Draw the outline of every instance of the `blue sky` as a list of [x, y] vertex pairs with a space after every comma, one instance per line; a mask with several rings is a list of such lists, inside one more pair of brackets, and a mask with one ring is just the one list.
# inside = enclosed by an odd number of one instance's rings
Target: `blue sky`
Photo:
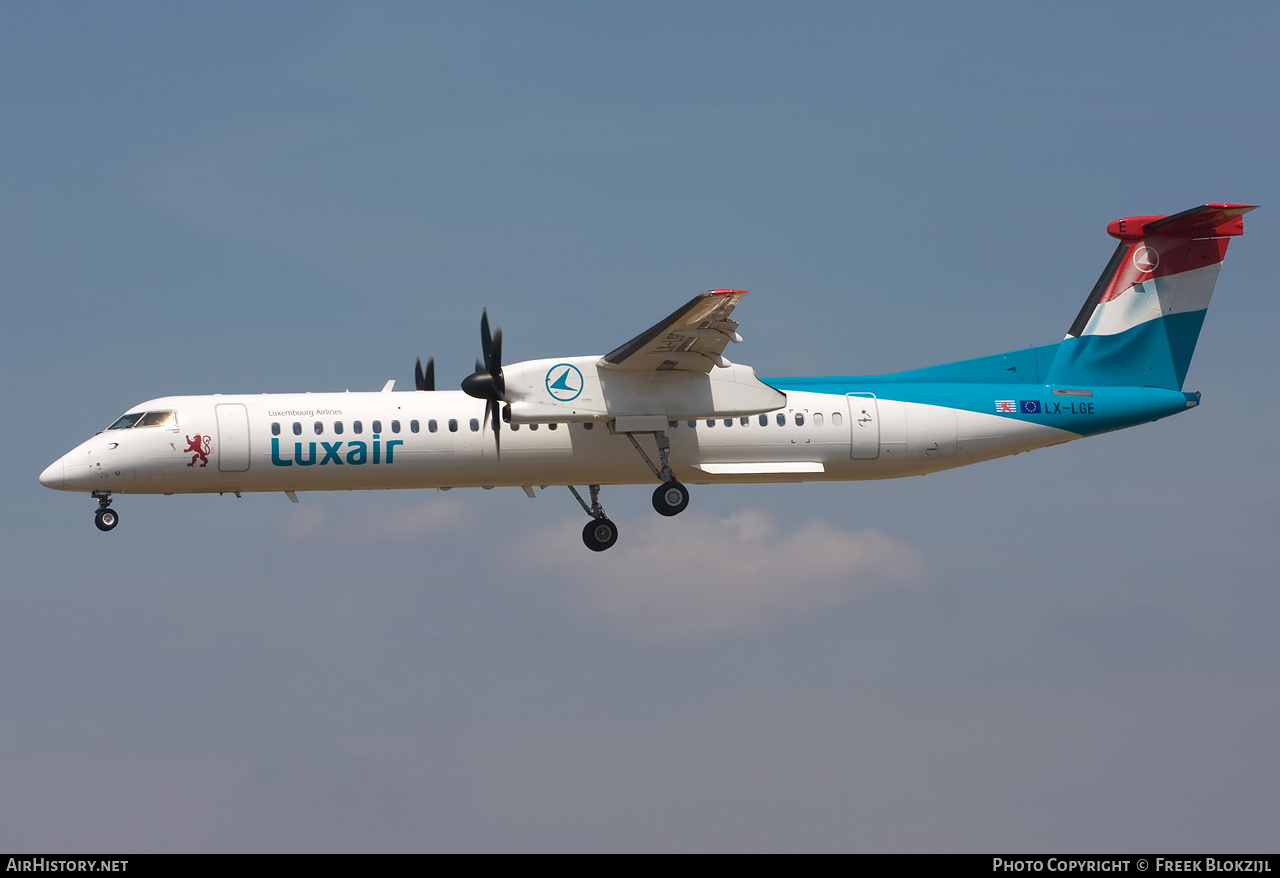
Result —
[[[1273, 453], [1276, 300], [1262, 267], [1276, 240], [1277, 12], [1270, 4], [1076, 4], [1048, 9], [1026, 4], [221, 4], [204, 8], [142, 4], [9, 5], [0, 14], [0, 273], [7, 313], [0, 330], [9, 430], [0, 525], [6, 573], [0, 608], [0, 844], [13, 851], [499, 850], [1246, 851], [1274, 845], [1280, 657], [1275, 637], [1280, 493]], [[1209, 200], [1261, 203], [1230, 251], [1186, 387], [1205, 393], [1200, 409], [1155, 425], [925, 478], [870, 484], [700, 487], [676, 529], [650, 512], [646, 488], [605, 490], [623, 542], [601, 557], [580, 547], [580, 510], [562, 487], [529, 499], [517, 490], [279, 496], [119, 498], [122, 526], [107, 537], [91, 526], [92, 501], [40, 488], [44, 465], [141, 400], [172, 393], [364, 389], [411, 380], [414, 357], [435, 355], [440, 383], [460, 382], [478, 353], [478, 312], [488, 306], [512, 359], [609, 351], [703, 288], [749, 287], [735, 358], [769, 374], [856, 374], [910, 368], [1060, 339], [1113, 249], [1104, 226], [1121, 215], [1175, 212]]]

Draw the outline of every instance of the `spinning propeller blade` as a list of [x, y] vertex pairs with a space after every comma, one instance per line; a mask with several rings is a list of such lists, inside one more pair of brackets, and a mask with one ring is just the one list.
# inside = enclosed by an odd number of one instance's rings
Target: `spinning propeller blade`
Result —
[[434, 358], [429, 358], [425, 372], [423, 370], [420, 358], [415, 361], [415, 386], [418, 391], [435, 391], [434, 363]]
[[504, 401], [505, 383], [501, 367], [502, 335], [501, 328], [491, 334], [486, 308], [482, 311], [481, 332], [482, 360], [477, 360], [475, 372], [462, 381], [462, 390], [472, 397], [486, 401], [484, 419], [489, 421], [495, 438], [495, 444], [500, 455], [501, 418], [500, 407]]

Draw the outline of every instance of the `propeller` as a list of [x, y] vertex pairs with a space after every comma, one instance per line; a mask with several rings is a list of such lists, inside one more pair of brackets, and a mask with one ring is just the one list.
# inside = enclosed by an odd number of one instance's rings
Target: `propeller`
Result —
[[504, 400], [505, 386], [501, 365], [502, 335], [501, 328], [491, 335], [486, 309], [482, 311], [481, 328], [482, 360], [477, 360], [475, 372], [462, 381], [462, 390], [473, 398], [486, 400], [485, 419], [490, 421], [497, 448], [500, 454], [501, 404]]
[[435, 391], [434, 363], [434, 358], [429, 358], [425, 372], [423, 370], [420, 358], [415, 361], [415, 386], [417, 391]]

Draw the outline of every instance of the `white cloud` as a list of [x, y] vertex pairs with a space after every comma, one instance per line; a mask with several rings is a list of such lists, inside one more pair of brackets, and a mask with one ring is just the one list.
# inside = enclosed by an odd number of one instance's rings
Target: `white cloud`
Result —
[[597, 555], [578, 545], [571, 551], [547, 551], [547, 546], [563, 546], [570, 524], [545, 525], [523, 539], [518, 554], [525, 566], [563, 577], [568, 601], [578, 609], [642, 639], [690, 639], [700, 636], [739, 633], [840, 604], [880, 589], [921, 586], [927, 578], [927, 565], [915, 549], [874, 529], [849, 532], [823, 521], [812, 521], [788, 532], [780, 531], [767, 513], [749, 508], [725, 518], [646, 519], [634, 532], [624, 528], [617, 546]]

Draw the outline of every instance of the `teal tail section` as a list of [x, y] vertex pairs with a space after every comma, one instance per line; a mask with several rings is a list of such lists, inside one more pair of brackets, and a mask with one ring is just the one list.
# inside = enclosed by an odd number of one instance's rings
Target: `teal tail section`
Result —
[[1078, 436], [1098, 434], [1165, 417], [1198, 405], [1200, 395], [1181, 391], [1230, 238], [1243, 233], [1243, 217], [1254, 205], [1214, 203], [1169, 216], [1136, 216], [1113, 221], [1107, 231], [1120, 242], [1064, 339], [1058, 343], [889, 374], [853, 376], [766, 378], [778, 390], [860, 395], [975, 412], [1055, 428]]
[[1064, 340], [1060, 344], [1043, 380], [1050, 385], [1149, 387], [1181, 391], [1231, 236], [1243, 234], [1243, 215], [1254, 208], [1250, 205], [1220, 203], [1203, 205], [1175, 215], [1130, 217], [1112, 222], [1107, 231], [1120, 242]]

